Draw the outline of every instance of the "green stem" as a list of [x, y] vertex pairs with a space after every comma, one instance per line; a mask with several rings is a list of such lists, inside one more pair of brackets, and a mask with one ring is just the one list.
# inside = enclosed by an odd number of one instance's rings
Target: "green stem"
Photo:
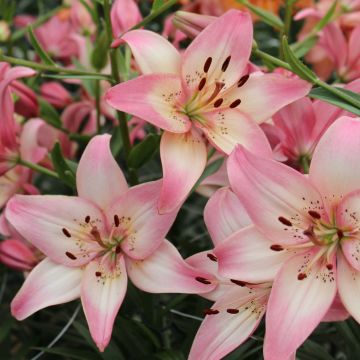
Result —
[[301, 156], [300, 160], [300, 164], [304, 174], [308, 174], [309, 172], [309, 164], [310, 160], [308, 156]]
[[101, 126], [100, 121], [101, 116], [100, 101], [101, 93], [100, 82], [99, 80], [95, 80], [95, 94], [96, 112], [96, 118], [97, 132], [99, 135]]
[[[294, 1], [290, 0], [286, 0], [285, 6], [284, 25], [284, 26], [281, 32], [280, 33], [280, 44], [282, 40], [282, 39], [284, 35], [289, 39], [291, 26], [292, 17], [292, 13]], [[284, 56], [281, 45], [280, 48], [280, 58], [284, 60]]]
[[26, 66], [36, 70], [43, 71], [47, 71], [59, 73], [70, 74], [74, 75], [95, 76], [104, 78], [104, 80], [109, 80], [110, 76], [98, 73], [91, 72], [61, 67], [48, 65], [34, 62], [30, 61], [7, 56], [0, 53], [0, 61], [4, 61], [14, 65]]
[[18, 164], [26, 167], [43, 174], [50, 176], [54, 178], [59, 179], [59, 177], [57, 173], [44, 167], [34, 163], [32, 163], [22, 159], [18, 159]]
[[289, 64], [283, 61], [264, 52], [260, 50], [255, 46], [254, 48], [253, 46], [252, 54], [258, 57], [271, 63], [276, 66], [281, 67], [290, 71], [292, 70]]
[[68, 6], [60, 6], [56, 8], [47, 12], [47, 13], [40, 16], [33, 22], [29, 25], [18, 30], [13, 33], [10, 39], [10, 41], [14, 42], [16, 41], [25, 35], [28, 31], [31, 26], [34, 29], [40, 26], [41, 25], [56, 14], [57, 14], [59, 10], [66, 8]]

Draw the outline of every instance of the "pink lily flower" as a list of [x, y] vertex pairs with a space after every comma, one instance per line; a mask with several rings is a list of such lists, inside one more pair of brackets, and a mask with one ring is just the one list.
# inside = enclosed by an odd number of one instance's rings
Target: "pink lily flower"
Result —
[[107, 102], [117, 109], [141, 118], [164, 130], [160, 147], [164, 178], [159, 203], [159, 212], [164, 213], [175, 208], [184, 201], [189, 192], [204, 170], [207, 156], [206, 139], [222, 153], [229, 154], [237, 143], [242, 144], [252, 151], [270, 157], [270, 147], [258, 125], [272, 116], [274, 112], [293, 101], [306, 95], [310, 88], [309, 83], [296, 79], [288, 79], [280, 75], [254, 73], [249, 75], [246, 70], [251, 51], [253, 29], [251, 19], [248, 13], [232, 10], [220, 17], [199, 34], [181, 56], [177, 50], [161, 36], [145, 30], [136, 30], [126, 33], [122, 38], [131, 48], [138, 65], [144, 75], [111, 88], [106, 94]]
[[[230, 184], [244, 206], [258, 232], [270, 239], [270, 249], [279, 254], [293, 252], [293, 256], [284, 263], [276, 274], [268, 304], [266, 318], [266, 333], [264, 347], [264, 356], [266, 360], [285, 359], [293, 353], [306, 339], [316, 327], [330, 308], [338, 291], [342, 302], [348, 312], [360, 323], [360, 314], [358, 304], [360, 276], [359, 258], [357, 254], [359, 233], [358, 214], [360, 168], [357, 163], [360, 152], [360, 123], [358, 118], [342, 117], [332, 124], [319, 142], [314, 152], [308, 178], [293, 169], [273, 160], [262, 158], [251, 153], [241, 146], [237, 147], [229, 158], [228, 169]], [[247, 268], [243, 265], [236, 267], [233, 261], [228, 260], [228, 264], [223, 264], [222, 273], [238, 273]], [[252, 266], [255, 262], [245, 255]], [[228, 246], [229, 260], [232, 251]], [[256, 277], [255, 268], [250, 274]]]
[[113, 4], [111, 10], [111, 14], [110, 12], [112, 27], [113, 35], [115, 38], [121, 36], [124, 32], [129, 30], [133, 26], [137, 24], [142, 20], [142, 16], [137, 3], [133, 0], [116, 0]]
[[40, 87], [40, 93], [42, 97], [52, 105], [57, 108], [61, 109], [69, 105], [73, 102], [71, 95], [65, 87], [59, 83], [54, 81], [43, 83]]
[[77, 171], [77, 197], [65, 196], [16, 196], [9, 201], [6, 210], [7, 219], [21, 235], [47, 256], [29, 275], [11, 305], [12, 313], [19, 321], [45, 307], [70, 301], [80, 297], [92, 337], [100, 350], [104, 350], [110, 340], [114, 321], [126, 293], [128, 275], [135, 285], [144, 291], [159, 292], [176, 292], [199, 293], [211, 290], [213, 285], [198, 280], [211, 277], [208, 273], [194, 269], [183, 260], [175, 247], [164, 238], [175, 218], [177, 211], [160, 216], [156, 207], [161, 181], [146, 183], [129, 189], [123, 174], [110, 152], [110, 135], [101, 135], [93, 138], [82, 155]]

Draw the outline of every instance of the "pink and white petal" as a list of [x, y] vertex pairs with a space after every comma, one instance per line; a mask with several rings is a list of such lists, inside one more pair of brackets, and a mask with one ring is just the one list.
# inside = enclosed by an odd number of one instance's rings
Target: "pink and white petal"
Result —
[[308, 238], [302, 233], [313, 221], [308, 211], [315, 211], [321, 216], [325, 216], [322, 209], [322, 201], [321, 196], [306, 177], [290, 167], [270, 159], [261, 158], [251, 153], [239, 145], [230, 156], [228, 160], [228, 175], [233, 190], [237, 195], [254, 223], [265, 236], [269, 238], [276, 244], [294, 244], [307, 242]]
[[213, 278], [212, 274], [193, 267], [186, 263], [182, 258], [175, 246], [165, 239], [158, 249], [150, 256], [143, 260], [136, 260], [126, 257], [126, 266], [129, 277], [136, 287], [151, 293], [191, 293], [200, 294], [212, 291], [217, 286], [213, 283], [205, 284], [196, 280], [197, 277], [211, 281]]
[[208, 273], [212, 275], [213, 278], [217, 279], [218, 283], [214, 290], [207, 293], [202, 293], [201, 296], [209, 300], [213, 301], [217, 301], [230, 287], [234, 285], [234, 284], [228, 280], [218, 275], [218, 266], [217, 262], [216, 257], [214, 257], [213, 251], [209, 250], [210, 251], [204, 251], [193, 255], [185, 259], [186, 263], [195, 268]]
[[227, 155], [231, 153], [237, 144], [243, 145], [249, 150], [265, 157], [271, 157], [272, 153], [270, 145], [264, 133], [258, 125], [244, 113], [235, 109], [221, 109], [214, 111], [205, 113], [201, 116], [204, 118], [204, 126], [200, 123], [195, 122], [196, 125], [203, 130], [209, 140], [219, 151], [223, 152]]
[[39, 310], [49, 306], [65, 303], [77, 299], [80, 295], [80, 287], [83, 271], [79, 268], [72, 268], [52, 262], [49, 258], [46, 258], [36, 266], [29, 274], [24, 283], [15, 297], [12, 301], [11, 306], [11, 314], [18, 320], [22, 320]]
[[214, 245], [216, 246], [233, 233], [251, 224], [251, 221], [244, 207], [238, 197], [228, 188], [223, 188], [216, 191], [214, 195], [210, 198], [205, 207], [204, 212], [204, 220]]
[[170, 212], [183, 203], [198, 179], [199, 179], [205, 168], [207, 160], [207, 151], [205, 143], [202, 137], [195, 130], [191, 130], [183, 134], [175, 134], [168, 132], [164, 132], [161, 139], [160, 150], [161, 159], [163, 170], [163, 182], [158, 207], [160, 214]]
[[251, 18], [248, 13], [235, 10], [230, 10], [222, 16], [215, 20], [208, 26], [196, 37], [185, 51], [183, 58], [182, 73], [182, 77], [187, 88], [189, 94], [196, 90], [201, 79], [206, 76], [208, 84], [218, 81], [224, 82], [228, 88], [239, 80], [249, 60], [252, 44], [252, 40], [253, 28]]
[[[335, 278], [336, 268], [335, 256], [332, 260], [333, 269], [329, 270], [321, 261], [313, 263], [310, 268], [307, 268], [317, 254], [320, 249], [314, 249], [314, 250], [296, 255], [285, 263], [282, 268], [278, 273], [274, 282], [267, 307], [266, 320], [266, 331], [264, 345], [264, 357], [269, 360], [287, 359], [303, 343], [320, 322], [329, 309], [335, 297], [337, 291]], [[298, 278], [299, 274], [304, 274], [305, 278]]]
[[132, 27], [139, 23], [142, 19], [142, 16], [140, 10], [136, 1], [132, 0], [117, 0], [113, 2], [110, 13], [111, 19], [111, 23], [113, 32], [113, 36], [116, 37], [120, 36], [123, 32], [127, 31]]
[[218, 259], [219, 273], [224, 277], [240, 280], [251, 283], [261, 283], [273, 280], [284, 262], [295, 254], [286, 250], [278, 251], [273, 251], [270, 247], [274, 244], [252, 225], [249, 226], [234, 233], [215, 247], [214, 253]]
[[110, 142], [111, 136], [107, 134], [94, 136], [89, 143], [83, 153], [78, 166], [76, 175], [78, 195], [82, 198], [89, 200], [98, 205], [101, 209], [105, 209], [112, 203], [114, 198], [118, 197], [125, 193], [128, 189], [127, 183], [123, 173], [112, 155], [110, 148]]
[[337, 294], [331, 306], [326, 314], [322, 320], [322, 322], [327, 322], [344, 321], [349, 318], [350, 314], [349, 313], [344, 306], [339, 295], [340, 294]]
[[355, 118], [342, 116], [332, 124], [321, 138], [314, 152], [311, 163], [309, 173], [309, 179], [319, 190], [323, 196], [325, 204], [329, 209], [340, 201], [342, 197], [351, 192], [360, 188], [360, 165], [358, 160], [360, 152], [360, 121]]
[[[97, 226], [101, 234], [104, 234], [105, 220], [100, 210], [90, 202], [80, 198], [67, 196], [55, 195], [15, 195], [8, 203], [6, 209], [6, 218], [11, 224], [24, 238], [35, 246], [52, 260], [67, 266], [74, 267], [81, 266], [89, 262], [101, 248], [90, 234], [93, 224]], [[85, 218], [89, 216], [91, 220], [89, 223], [85, 223]]]
[[110, 341], [114, 322], [121, 305], [125, 296], [127, 288], [127, 276], [124, 257], [118, 254], [116, 261], [116, 265], [108, 258], [112, 255], [108, 255], [109, 257], [93, 260], [86, 266], [81, 285], [81, 299], [84, 311], [92, 338], [101, 352], [103, 351]]
[[191, 123], [187, 117], [176, 110], [176, 105], [184, 103], [181, 81], [179, 76], [171, 74], [152, 74], [138, 77], [132, 80], [118, 84], [107, 91], [105, 97], [108, 104], [118, 110], [123, 111], [147, 121], [152, 124], [167, 131], [178, 133], [186, 132], [191, 128]]
[[252, 74], [243, 86], [237, 87], [228, 94], [234, 99], [240, 99], [241, 102], [238, 108], [241, 112], [249, 117], [258, 123], [261, 123], [271, 118], [273, 114], [274, 114], [283, 107], [307, 95], [311, 88], [311, 84], [301, 79], [291, 79], [279, 74], [263, 74], [258, 72]]
[[338, 263], [337, 266], [337, 281], [339, 294], [342, 302], [346, 309], [354, 319], [358, 322], [360, 322], [360, 310], [359, 306], [360, 286], [360, 272], [353, 268], [346, 259], [343, 254], [339, 250], [337, 258]]
[[162, 36], [154, 32], [146, 30], [134, 30], [124, 34], [121, 38], [121, 42], [126, 42], [130, 47], [136, 62], [138, 65], [142, 74], [166, 73], [180, 75], [181, 69], [181, 57], [177, 49], [168, 41]]
[[[336, 209], [336, 222], [337, 226], [341, 229], [350, 229], [350, 233], [352, 232], [351, 229], [358, 229], [360, 224], [360, 190], [357, 190], [350, 193], [343, 198], [340, 202]], [[360, 271], [360, 238], [357, 231], [355, 231], [353, 236], [351, 235], [347, 236], [345, 231], [345, 236], [341, 242], [341, 248], [344, 255], [350, 265], [358, 271]]]
[[348, 49], [349, 47], [348, 58], [348, 62], [347, 66], [349, 70], [353, 69], [358, 68], [360, 67], [360, 25], [357, 25], [351, 33], [349, 40], [349, 44]]
[[[265, 306], [263, 301], [258, 301], [257, 297], [266, 297], [268, 290], [251, 290], [247, 288], [234, 287], [224, 294], [211, 308], [220, 312], [217, 314], [211, 315], [207, 315], [201, 325], [195, 337], [188, 359], [191, 360], [216, 360], [221, 359], [244, 342], [256, 329], [265, 311]], [[236, 314], [228, 313], [226, 309], [237, 309], [240, 311]]]
[[155, 181], [142, 184], [131, 188], [126, 194], [116, 199], [107, 212], [109, 226], [115, 225], [115, 217], [118, 216], [119, 226], [115, 228], [114, 235], [124, 239], [121, 243], [122, 250], [130, 257], [136, 260], [144, 259], [152, 254], [162, 243], [166, 235], [173, 223], [177, 214], [177, 210], [163, 215], [159, 214], [157, 207], [160, 192], [162, 185], [162, 181]]

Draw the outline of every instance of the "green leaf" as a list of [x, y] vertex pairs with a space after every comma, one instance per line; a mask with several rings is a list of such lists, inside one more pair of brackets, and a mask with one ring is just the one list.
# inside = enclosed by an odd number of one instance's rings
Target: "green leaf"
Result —
[[98, 37], [96, 41], [95, 46], [92, 52], [91, 57], [91, 63], [94, 68], [99, 71], [105, 67], [108, 61], [107, 51], [108, 49], [108, 45], [107, 34], [105, 30], [103, 30]]
[[[325, 89], [320, 87], [316, 87], [318, 88], [313, 88], [309, 94], [310, 97], [328, 102], [329, 103], [360, 116], [360, 109], [350, 104], [349, 104], [342, 99]], [[351, 96], [359, 101], [360, 101], [360, 95], [356, 93], [344, 89], [338, 88], [338, 90], [343, 92]]]
[[91, 80], [109, 80], [109, 76], [100, 74], [88, 75], [67, 74], [66, 74], [42, 74], [41, 76], [46, 78], [63, 79], [72, 79]]
[[311, 35], [302, 41], [292, 44], [290, 47], [296, 57], [298, 58], [302, 57], [307, 54], [309, 50], [313, 48], [313, 46], [317, 43], [318, 39], [318, 35]]
[[38, 99], [37, 99], [40, 106], [40, 117], [53, 127], [60, 129], [62, 128], [62, 124], [60, 116], [57, 110], [49, 103], [45, 100], [39, 97]]
[[203, 173], [194, 186], [191, 192], [195, 191], [198, 186], [199, 186], [204, 179], [218, 171], [222, 164], [223, 164], [224, 158], [220, 158], [210, 163], [205, 169]]
[[60, 179], [69, 186], [75, 189], [76, 187], [76, 174], [74, 171], [74, 166], [69, 166], [68, 162], [67, 161], [64, 157], [59, 143], [56, 143], [52, 151], [51, 152], [51, 157], [54, 168], [58, 174]]
[[62, 356], [62, 358], [68, 359], [81, 360], [97, 360], [100, 358], [96, 355], [88, 351], [83, 351], [83, 350], [67, 348], [59, 347], [54, 348], [40, 347], [33, 347], [33, 349], [34, 349], [46, 352], [45, 353], [57, 355]]
[[121, 130], [119, 126], [116, 126], [114, 129], [111, 139], [110, 143], [111, 151], [114, 157], [116, 157], [120, 152], [123, 147], [123, 142], [122, 137]]
[[128, 162], [129, 167], [137, 169], [139, 168], [152, 158], [158, 148], [160, 140], [160, 136], [153, 134], [149, 134], [143, 141], [133, 147], [129, 155]]
[[164, 0], [154, 0], [153, 3], [152, 7], [151, 12], [153, 12], [157, 10], [163, 6], [165, 2]]
[[297, 58], [289, 46], [288, 43], [286, 36], [284, 36], [282, 40], [282, 47], [285, 58], [285, 59], [288, 63], [292, 69], [293, 72], [303, 79], [309, 81], [313, 83], [317, 80], [317, 76], [301, 61]]
[[316, 33], [322, 30], [329, 22], [333, 20], [333, 16], [335, 12], [337, 5], [338, 1], [336, 0], [335, 0], [332, 5], [328, 10], [324, 17], [321, 18], [319, 22], [315, 25], [314, 29], [315, 30], [311, 31]]
[[46, 52], [41, 46], [36, 37], [31, 26], [30, 25], [28, 32], [30, 41], [36, 52], [39, 56], [43, 62], [43, 63], [47, 65], [56, 66], [56, 64], [50, 57]]
[[277, 29], [278, 30], [282, 30], [284, 26], [284, 24], [282, 20], [277, 16], [272, 13], [257, 6], [253, 5], [246, 0], [237, 0], [237, 2], [245, 6], [262, 20], [269, 25]]

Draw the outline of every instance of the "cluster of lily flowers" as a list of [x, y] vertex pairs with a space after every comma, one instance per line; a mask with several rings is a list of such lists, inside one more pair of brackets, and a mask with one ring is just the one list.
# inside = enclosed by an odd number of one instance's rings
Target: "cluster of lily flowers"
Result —
[[[231, 2], [197, 1], [183, 6], [186, 11], [202, 11], [202, 15], [182, 11], [166, 20], [163, 35], [144, 29], [130, 30], [143, 18], [134, 0], [115, 0], [111, 9], [113, 48], [128, 46], [131, 50], [131, 78], [124, 78], [118, 85], [101, 80], [99, 101], [84, 83], [73, 79], [44, 81], [36, 92], [19, 79], [37, 76], [37, 69], [0, 62], [0, 172], [1, 232], [5, 239], [0, 242], [0, 261], [9, 267], [26, 272], [26, 279], [10, 305], [12, 314], [19, 321], [46, 307], [80, 298], [92, 338], [102, 352], [110, 341], [114, 322], [126, 294], [128, 279], [141, 290], [152, 293], [178, 293], [197, 294], [215, 303], [209, 308], [193, 342], [188, 359], [221, 359], [250, 338], [265, 315], [264, 360], [294, 360], [298, 348], [322, 321], [341, 321], [351, 316], [360, 323], [360, 120], [355, 114], [325, 102], [307, 97], [312, 85], [289, 71], [280, 69], [269, 72], [250, 62], [253, 40], [253, 17], [242, 9], [224, 9]], [[336, 19], [324, 27], [318, 41], [305, 57], [321, 79], [327, 80], [335, 73], [341, 87], [360, 94], [360, 1], [339, 1]], [[71, 0], [66, 7], [33, 31], [43, 49], [61, 64], [75, 71], [73, 58], [82, 69], [91, 69], [89, 43], [96, 30], [96, 25], [81, 1]], [[130, 187], [110, 148], [111, 135], [97, 130], [117, 126], [116, 110], [131, 115], [128, 125], [130, 145], [140, 143], [150, 131], [161, 134], [160, 151], [163, 178]], [[209, 198], [204, 211], [204, 220], [213, 243], [208, 250], [183, 259], [175, 246], [165, 238], [195, 184], [198, 192]], [[33, 182], [37, 170], [55, 171], [48, 155], [58, 142], [65, 158], [77, 162], [78, 144], [72, 140], [74, 134], [91, 138], [81, 156], [76, 169], [76, 196], [43, 195]], [[305, 37], [333, 3], [325, 0], [315, 4], [299, 1], [303, 6], [294, 19], [306, 21], [299, 38]], [[61, 130], [39, 116], [40, 99], [61, 114]], [[225, 159], [223, 165], [211, 176], [200, 178], [207, 166], [220, 157]], [[22, 14], [14, 19], [17, 27], [27, 26], [37, 19]], [[69, 84], [81, 87], [77, 101], [68, 90]], [[191, 43], [184, 50], [179, 44], [189, 36]], [[105, 65], [100, 72], [109, 74], [111, 65]], [[2, 36], [8, 35], [2, 26]]]

